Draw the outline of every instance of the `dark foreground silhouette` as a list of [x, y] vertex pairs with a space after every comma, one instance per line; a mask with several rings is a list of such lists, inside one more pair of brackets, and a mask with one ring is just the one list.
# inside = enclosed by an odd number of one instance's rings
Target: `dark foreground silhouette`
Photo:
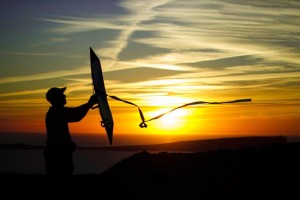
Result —
[[45, 165], [45, 171], [47, 175], [55, 176], [60, 175], [72, 175], [74, 170], [73, 155], [72, 155], [76, 149], [77, 145], [73, 141], [69, 131], [68, 123], [77, 122], [84, 118], [89, 110], [97, 101], [97, 97], [94, 95], [91, 96], [88, 102], [80, 106], [71, 108], [65, 107], [67, 103], [66, 96], [64, 93], [67, 87], [61, 88], [53, 87], [48, 90], [46, 94], [46, 99], [51, 105], [47, 113], [45, 119], [47, 140], [46, 138], [46, 147], [44, 151]]
[[279, 143], [256, 147], [241, 148], [239, 149], [223, 150], [195, 153], [165, 153], [151, 154], [145, 151], [136, 154], [118, 163], [104, 173], [100, 174], [73, 175], [67, 180], [63, 180], [55, 183], [44, 175], [35, 174], [37, 175], [1, 174], [1, 195], [8, 195], [9, 199], [19, 198], [20, 199], [31, 198], [50, 199], [62, 197], [68, 197], [68, 199], [164, 199], [176, 200], [180, 199], [184, 200], [191, 199], [284, 199], [299, 199], [300, 173], [300, 143]]

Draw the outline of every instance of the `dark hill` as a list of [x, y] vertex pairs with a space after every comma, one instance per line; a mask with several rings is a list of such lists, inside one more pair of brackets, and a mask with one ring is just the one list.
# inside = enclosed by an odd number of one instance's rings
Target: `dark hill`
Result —
[[81, 147], [80, 149], [95, 150], [105, 150], [128, 151], [186, 151], [199, 152], [216, 150], [221, 149], [238, 149], [244, 147], [257, 147], [277, 143], [286, 143], [287, 141], [286, 137], [280, 136], [274, 136], [270, 137], [264, 136], [257, 137], [244, 137], [230, 138], [210, 139], [206, 139], [189, 141], [185, 141], [166, 143], [159, 144], [143, 145], [121, 146], [97, 147], [89, 147], [85, 148]]
[[[115, 187], [124, 189], [123, 193], [129, 196], [136, 196], [137, 199], [145, 196], [149, 199], [210, 199], [292, 199], [292, 195], [296, 195], [299, 197], [298, 191], [300, 184], [300, 143], [293, 143], [289, 144], [277, 144], [269, 145], [257, 148], [244, 148], [237, 150], [223, 150], [199, 153], [192, 153], [188, 154], [180, 153], [165, 153], [151, 154], [147, 152], [142, 152], [134, 155], [117, 164], [104, 173], [102, 177], [115, 183]], [[134, 192], [130, 189], [134, 187]]]
[[[221, 149], [238, 149], [244, 147], [257, 147], [277, 143], [286, 143], [288, 138], [281, 136], [275, 136], [269, 137], [259, 136], [257, 137], [246, 137], [228, 138], [212, 139], [185, 141], [167, 143], [146, 145], [117, 146], [95, 147], [78, 147], [78, 150], [98, 150], [121, 151], [180, 151], [198, 152], [203, 151], [209, 151]], [[13, 144], [0, 144], [0, 149], [7, 149], [30, 150], [41, 150], [46, 148], [44, 146], [30, 145], [19, 143]]]
[[[174, 151], [180, 151], [199, 152], [216, 150], [221, 149], [238, 149], [244, 147], [257, 147], [277, 143], [286, 143], [288, 138], [281, 136], [274, 136], [270, 137], [264, 136], [259, 136], [257, 137], [243, 137], [231, 138], [209, 139], [197, 140], [187, 141], [183, 141], [167, 143], [146, 145], [117, 146], [95, 147], [78, 147], [78, 150], [99, 150], [122, 151]], [[28, 145], [26, 144], [16, 143], [14, 144], [0, 144], [0, 149], [38, 150], [41, 150], [45, 148], [44, 146]]]
[[[60, 197], [68, 197], [67, 199], [131, 199], [156, 200], [161, 199], [166, 200], [213, 199], [299, 199], [300, 173], [300, 143], [277, 143], [254, 148], [250, 147], [233, 150], [222, 150], [194, 153], [163, 153], [152, 154], [145, 151], [133, 155], [118, 163], [102, 174], [89, 174], [72, 176], [69, 180], [60, 180], [54, 183], [42, 175], [1, 175], [1, 182], [6, 184], [2, 188], [2, 195], [8, 193], [12, 200], [15, 197], [29, 198], [39, 197], [43, 199], [52, 199]], [[65, 192], [65, 196], [57, 193]]]

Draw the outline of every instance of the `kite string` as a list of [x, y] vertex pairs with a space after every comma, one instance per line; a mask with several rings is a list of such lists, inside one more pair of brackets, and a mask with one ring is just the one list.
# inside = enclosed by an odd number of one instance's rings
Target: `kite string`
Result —
[[109, 97], [115, 100], [121, 101], [128, 104], [132, 105], [138, 108], [140, 116], [140, 117], [142, 121], [139, 126], [142, 128], [146, 128], [147, 126], [146, 122], [152, 121], [153, 120], [158, 119], [167, 114], [178, 109], [188, 106], [202, 104], [219, 104], [232, 103], [249, 102], [252, 100], [250, 99], [240, 99], [231, 101], [221, 102], [212, 102], [198, 101], [185, 104], [172, 109], [159, 115], [152, 118], [146, 121], [142, 111], [139, 106], [129, 101], [124, 100], [119, 98], [119, 97], [107, 95]]

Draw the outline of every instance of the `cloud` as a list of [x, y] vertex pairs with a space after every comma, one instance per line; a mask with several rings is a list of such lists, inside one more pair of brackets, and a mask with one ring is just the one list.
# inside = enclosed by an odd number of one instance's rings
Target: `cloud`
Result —
[[[289, 49], [290, 45], [295, 44], [295, 38], [300, 38], [297, 34], [299, 31], [299, 25], [295, 19], [299, 18], [299, 7], [290, 7], [286, 4], [276, 4], [276, 1], [272, 1], [276, 6], [267, 8], [258, 3], [247, 5], [242, 4], [238, 1], [222, 2], [224, 1], [196, 1], [191, 3], [175, 1], [168, 4], [157, 9], [159, 21], [158, 20], [144, 24], [145, 30], [155, 30], [156, 37], [144, 38], [140, 38], [135, 41], [158, 47], [173, 49], [200, 49], [207, 48], [218, 49], [224, 52], [231, 52], [235, 54], [256, 54], [264, 56], [266, 58], [278, 59], [278, 54], [285, 52], [288, 57], [280, 58], [290, 60], [293, 49]], [[293, 55], [295, 61], [299, 64], [299, 60]], [[161, 38], [158, 41], [157, 37]]]
[[59, 37], [61, 38], [51, 38], [44, 42], [42, 42], [34, 44], [28, 45], [31, 47], [38, 47], [44, 45], [48, 45], [55, 44], [59, 43], [60, 44], [62, 43], [71, 40], [68, 38], [63, 38]]
[[[271, 86], [266, 82], [279, 79], [285, 84], [273, 84], [273, 86], [279, 87], [290, 84], [294, 86], [297, 82], [300, 60], [299, 56], [300, 6], [296, 1], [251, 1], [243, 2], [235, 0], [221, 1], [216, 0], [190, 1], [162, 0], [152, 1], [136, 1], [121, 1], [118, 5], [124, 12], [117, 14], [104, 13], [90, 18], [63, 16], [58, 16], [51, 18], [37, 18], [42, 21], [54, 24], [53, 28], [49, 29], [52, 38], [63, 38], [62, 42], [89, 31], [102, 30], [115, 30], [115, 34], [101, 44], [97, 44], [94, 50], [99, 54], [107, 84], [107, 88], [110, 92], [118, 94], [133, 95], [137, 98], [148, 95], [155, 90], [154, 95], [158, 93], [191, 95], [200, 91], [233, 89], [240, 88], [259, 88]], [[7, 83], [55, 78], [64, 78], [73, 92], [86, 90], [90, 83], [86, 80], [74, 79], [69, 76], [89, 74], [91, 69], [85, 67], [72, 70], [37, 74], [33, 76], [8, 77], [1, 79], [0, 83]], [[141, 50], [145, 47], [149, 50], [135, 55], [136, 45], [130, 44], [138, 44]], [[293, 78], [293, 82], [286, 81]]]
[[134, 83], [154, 79], [156, 80], [182, 73], [185, 73], [181, 71], [172, 70], [160, 69], [145, 67], [138, 66], [140, 67], [135, 68], [120, 70], [113, 71], [109, 72], [105, 72], [104, 75], [105, 79], [110, 80], [114, 80], [125, 83]]
[[190, 63], [188, 64], [195, 67], [204, 67], [214, 69], [223, 69], [232, 66], [240, 66], [245, 65], [256, 64], [262, 62], [262, 59], [254, 57], [255, 56], [245, 55], [241, 55], [243, 56], [225, 57], [227, 58], [216, 59], [205, 61]]
[[[4, 93], [0, 94], [0, 97], [6, 97], [17, 96], [30, 95], [35, 94], [46, 93], [47, 90], [41, 89], [39, 90], [32, 90], [24, 91], [14, 92]], [[3, 103], [2, 101], [1, 103]]]
[[36, 53], [30, 52], [20, 52], [4, 51], [0, 51], [0, 54], [7, 54], [14, 55], [29, 56], [55, 56], [58, 54], [54, 52], [52, 53], [46, 53], [34, 52]]
[[[167, 0], [163, 1], [150, 1], [146, 3], [138, 1], [121, 1], [118, 6], [128, 12], [121, 15], [113, 14], [108, 17], [94, 18], [59, 17], [55, 19], [40, 19], [46, 21], [62, 25], [51, 30], [57, 33], [63, 34], [78, 33], [86, 31], [111, 29], [119, 31], [119, 35], [112, 40], [106, 42], [106, 46], [95, 50], [101, 51], [103, 56], [110, 58], [110, 62], [104, 67], [107, 69], [118, 67], [119, 56], [122, 52], [127, 51], [128, 44], [132, 41], [158, 48], [169, 49], [171, 52], [165, 55], [161, 54], [158, 57], [163, 61], [168, 62], [173, 64], [183, 57], [191, 62], [198, 62], [209, 60], [219, 59], [231, 56], [254, 55], [272, 61], [278, 61], [293, 62], [294, 65], [300, 63], [298, 56], [294, 51], [297, 46], [297, 37], [299, 40], [299, 25], [295, 19], [299, 18], [299, 5], [294, 2], [281, 3], [282, 1], [272, 1], [268, 3], [263, 3], [259, 1], [255, 1], [241, 4], [241, 1], [192, 1], [184, 2], [178, 1]], [[135, 38], [135, 33], [141, 31], [151, 33], [146, 37]], [[202, 50], [201, 54], [192, 54], [191, 49], [198, 52]], [[153, 57], [148, 56], [148, 60], [140, 63], [151, 62]], [[214, 52], [204, 52], [205, 49], [213, 49]], [[170, 60], [171, 56], [178, 60]], [[154, 61], [160, 63], [158, 59]]]
[[62, 16], [58, 16], [55, 18], [35, 18], [38, 20], [49, 22], [57, 24], [60, 24], [60, 27], [57, 27], [49, 29], [50, 32], [58, 34], [72, 34], [85, 32], [102, 29], [112, 29], [121, 30], [125, 28], [125, 25], [117, 24], [117, 22], [113, 20], [105, 19], [99, 20], [99, 18], [82, 18], [76, 17]]
[[130, 12], [129, 14], [120, 16], [115, 15], [111, 18], [100, 19], [98, 18], [81, 18], [69, 17], [47, 18], [36, 18], [39, 20], [59, 24], [62, 26], [57, 28], [53, 28], [49, 31], [60, 34], [65, 34], [80, 33], [95, 30], [111, 29], [116, 30], [120, 30], [120, 34], [112, 41], [108, 43], [112, 46], [106, 49], [111, 53], [104, 54], [109, 56], [113, 61], [107, 66], [108, 69], [115, 65], [119, 55], [127, 46], [130, 38], [135, 31], [140, 30], [139, 24], [145, 21], [150, 20], [154, 18], [157, 13], [152, 11], [157, 7], [165, 4], [171, 1], [169, 0], [158, 0], [148, 1], [147, 3], [134, 0], [136, 1], [121, 1], [119, 5], [122, 8]]
[[0, 79], [0, 84], [9, 83], [13, 83], [27, 81], [46, 80], [48, 79], [59, 78], [73, 75], [77, 75], [90, 73], [90, 69], [88, 68], [75, 68], [71, 70], [65, 70], [49, 72], [46, 73], [34, 74], [23, 76], [7, 77]]
[[169, 2], [169, 0], [153, 0], [146, 3], [136, 0], [134, 1], [121, 1], [120, 6], [126, 9], [131, 12], [130, 16], [134, 16], [135, 17], [130, 17], [129, 24], [123, 29], [118, 37], [115, 41], [114, 44], [115, 44], [114, 49], [115, 49], [114, 53], [112, 57], [115, 60], [107, 67], [110, 68], [116, 64], [116, 60], [118, 60], [118, 57], [123, 50], [127, 47], [129, 39], [135, 31], [139, 30], [139, 24], [145, 21], [153, 19], [156, 15], [152, 12], [155, 7], [165, 4]]

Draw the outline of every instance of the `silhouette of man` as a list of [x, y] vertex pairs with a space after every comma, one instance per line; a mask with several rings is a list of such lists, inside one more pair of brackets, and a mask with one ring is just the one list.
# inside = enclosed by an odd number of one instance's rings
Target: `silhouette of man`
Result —
[[47, 175], [56, 176], [68, 176], [73, 174], [74, 168], [72, 153], [76, 150], [76, 144], [72, 140], [69, 130], [68, 123], [73, 122], [77, 122], [84, 118], [88, 111], [97, 101], [97, 97], [94, 95], [91, 96], [88, 102], [80, 106], [72, 108], [64, 107], [67, 102], [66, 100], [66, 96], [64, 93], [66, 87], [61, 88], [53, 87], [46, 92], [46, 98], [51, 105], [46, 115], [46, 120], [45, 118], [47, 134], [46, 148], [44, 152], [45, 162], [45, 170]]

